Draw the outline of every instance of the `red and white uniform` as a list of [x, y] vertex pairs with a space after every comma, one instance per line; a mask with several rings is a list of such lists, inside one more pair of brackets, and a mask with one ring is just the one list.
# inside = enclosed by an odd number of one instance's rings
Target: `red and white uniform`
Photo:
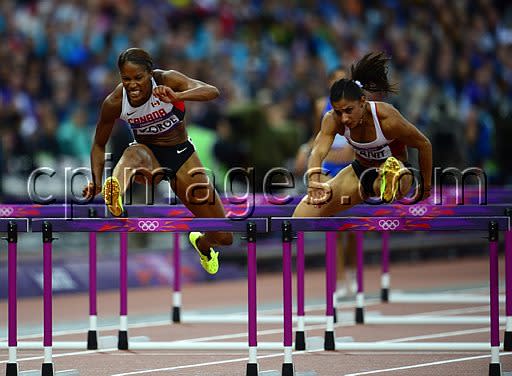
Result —
[[386, 139], [382, 131], [378, 117], [375, 102], [369, 101], [376, 133], [376, 139], [367, 143], [359, 143], [352, 140], [350, 136], [350, 129], [346, 127], [345, 130], [344, 135], [349, 143], [353, 148], [356, 154], [364, 159], [372, 161], [377, 161], [384, 160], [393, 155], [393, 151], [390, 145], [394, 140], [390, 140]]
[[[166, 103], [158, 99], [152, 92], [150, 98], [143, 104], [137, 107], [130, 105], [125, 88], [123, 88], [123, 94], [122, 107], [120, 119], [124, 120], [130, 125], [135, 137], [142, 136], [162, 135], [167, 133], [174, 127], [182, 123], [185, 115], [185, 106], [184, 102]], [[157, 86], [153, 77], [152, 79], [152, 88]]]

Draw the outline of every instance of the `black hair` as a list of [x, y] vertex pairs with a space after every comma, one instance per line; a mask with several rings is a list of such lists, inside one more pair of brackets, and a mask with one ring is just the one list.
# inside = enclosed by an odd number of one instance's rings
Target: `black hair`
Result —
[[138, 48], [130, 48], [120, 53], [118, 60], [118, 68], [121, 69], [123, 65], [127, 62], [131, 62], [131, 63], [143, 66], [150, 73], [153, 69], [153, 62], [151, 57], [148, 52], [142, 49]]
[[397, 93], [395, 85], [390, 83], [388, 79], [388, 62], [390, 59], [382, 52], [377, 53], [368, 53], [360, 60], [350, 67], [351, 79], [340, 79], [333, 84], [330, 91], [330, 99], [331, 103], [336, 102], [344, 98], [351, 100], [357, 100], [364, 95], [363, 89], [370, 92]]

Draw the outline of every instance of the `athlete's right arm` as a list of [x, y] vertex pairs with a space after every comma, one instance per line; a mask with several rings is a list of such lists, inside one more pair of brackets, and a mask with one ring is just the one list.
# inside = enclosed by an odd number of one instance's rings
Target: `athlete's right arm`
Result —
[[[336, 124], [331, 112], [328, 112], [324, 117], [321, 124], [321, 128], [316, 137], [314, 141], [313, 147], [311, 153], [308, 163], [308, 173], [315, 172], [311, 170], [320, 171], [321, 166], [322, 162], [327, 155], [331, 147], [337, 132], [336, 129]], [[318, 177], [317, 181], [321, 181]]]
[[328, 187], [325, 187], [325, 183], [320, 182], [322, 173], [321, 166], [331, 147], [337, 132], [336, 124], [331, 111], [329, 112], [323, 117], [322, 121], [321, 128], [316, 137], [314, 143], [308, 163], [307, 180], [308, 178], [308, 190], [309, 202], [313, 204], [318, 204], [325, 203]]
[[91, 151], [91, 158], [92, 182], [84, 190], [84, 196], [87, 197], [94, 196], [100, 192], [101, 192], [103, 169], [104, 169], [105, 153], [105, 148], [110, 136], [115, 122], [119, 117], [121, 113], [122, 101], [122, 87], [120, 84], [112, 93], [105, 98], [102, 105], [99, 119], [96, 126], [96, 129]]

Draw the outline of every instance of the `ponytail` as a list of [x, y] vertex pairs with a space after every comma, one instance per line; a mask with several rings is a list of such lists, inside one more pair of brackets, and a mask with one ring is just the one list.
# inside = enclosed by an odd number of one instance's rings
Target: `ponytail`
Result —
[[354, 65], [354, 63], [350, 68], [352, 80], [361, 82], [365, 91], [374, 92], [397, 93], [395, 85], [390, 83], [387, 76], [388, 74], [388, 62], [391, 58], [386, 57], [382, 51], [377, 53], [370, 53], [366, 55]]
[[396, 86], [388, 81], [388, 62], [390, 59], [382, 52], [376, 53], [369, 53], [356, 63], [350, 66], [351, 79], [342, 79], [335, 82], [332, 86], [330, 92], [330, 99], [331, 103], [338, 101], [341, 99], [357, 100], [364, 95], [364, 91], [373, 92], [396, 93]]

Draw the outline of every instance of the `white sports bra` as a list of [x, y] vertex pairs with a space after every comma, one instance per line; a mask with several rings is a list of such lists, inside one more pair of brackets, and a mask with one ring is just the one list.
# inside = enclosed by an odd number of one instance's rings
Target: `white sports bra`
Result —
[[344, 135], [349, 143], [353, 148], [356, 154], [365, 159], [370, 160], [383, 160], [393, 155], [389, 146], [389, 145], [393, 140], [387, 140], [383, 134], [377, 114], [375, 102], [369, 101], [376, 133], [376, 139], [367, 143], [359, 143], [352, 140], [350, 136], [350, 128], [345, 128]]

